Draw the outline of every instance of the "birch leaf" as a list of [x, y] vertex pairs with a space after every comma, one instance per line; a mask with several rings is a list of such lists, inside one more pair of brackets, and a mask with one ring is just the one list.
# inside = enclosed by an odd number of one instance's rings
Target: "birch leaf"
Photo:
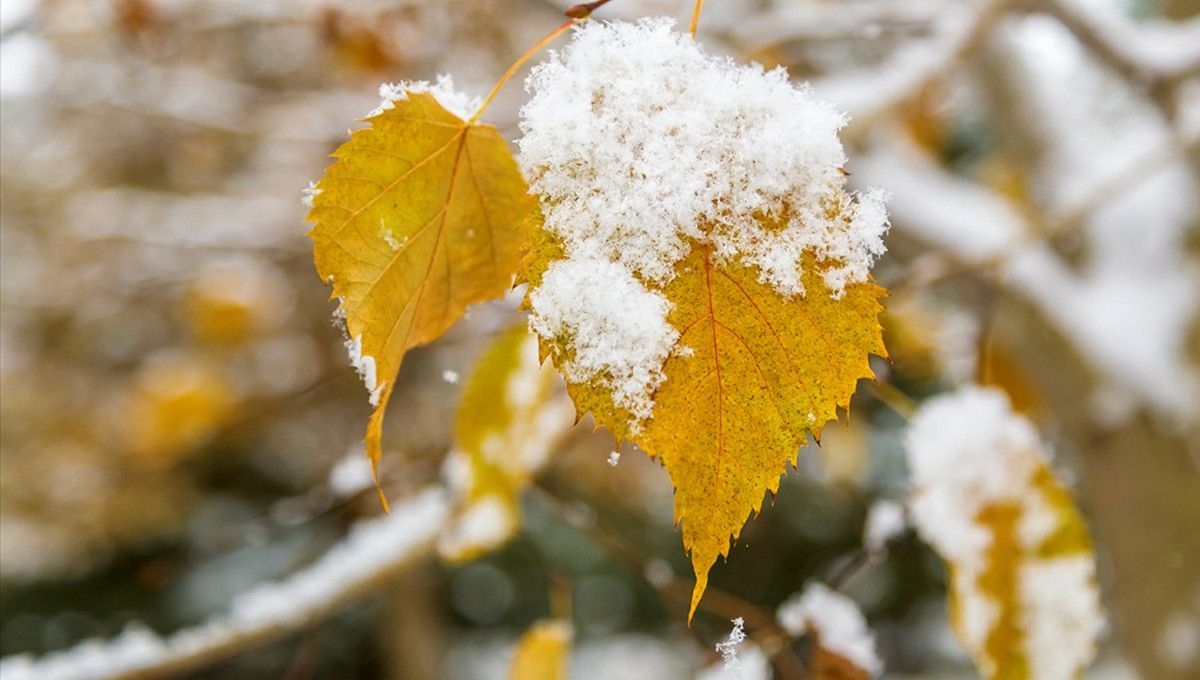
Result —
[[[718, 556], [726, 556], [749, 514], [759, 512], [766, 492], [775, 493], [788, 463], [795, 464], [799, 448], [847, 405], [859, 379], [874, 377], [867, 362], [869, 353], [885, 354], [878, 321], [884, 289], [871, 282], [847, 285], [841, 298], [832, 298], [820, 275], [821, 267], [810, 254], [803, 259], [805, 296], [785, 297], [760, 280], [758, 272], [751, 267], [718, 258], [709, 247], [697, 243], [677, 266], [675, 277], [662, 291], [673, 306], [667, 320], [680, 336], [662, 368], [665, 378], [653, 396], [652, 416], [639, 426], [629, 411], [616, 404], [609, 389], [600, 381], [568, 381], [568, 390], [580, 412], [591, 412], [598, 423], [619, 438], [631, 440], [665, 465], [675, 487], [675, 520], [682, 524], [684, 548], [690, 553], [696, 577], [689, 618], [693, 615], [707, 584], [708, 573]], [[532, 251], [523, 275], [533, 291], [560, 249], [544, 236]], [[543, 339], [543, 351], [561, 366], [571, 358], [571, 337]]]
[[409, 348], [435, 340], [460, 318], [468, 305], [500, 296], [510, 288], [524, 240], [523, 224], [533, 204], [507, 144], [493, 127], [467, 123], [446, 109], [430, 92], [411, 92], [367, 120], [371, 127], [357, 131], [332, 155], [337, 159], [317, 185], [308, 219], [316, 224], [311, 232], [317, 273], [333, 286], [332, 297], [339, 300], [352, 357], [376, 406], [366, 432], [367, 454], [375, 465], [380, 457], [383, 418], [403, 357]]

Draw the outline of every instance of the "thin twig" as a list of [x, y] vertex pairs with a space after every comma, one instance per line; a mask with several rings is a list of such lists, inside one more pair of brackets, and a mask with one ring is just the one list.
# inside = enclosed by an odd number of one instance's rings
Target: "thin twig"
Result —
[[569, 7], [564, 13], [569, 19], [547, 34], [524, 53], [509, 67], [489, 93], [479, 108], [467, 121], [468, 125], [475, 124], [503, 87], [525, 63], [569, 29], [577, 24], [587, 20], [593, 11], [606, 4], [612, 0], [595, 0], [591, 2], [578, 4]]
[[[755, 642], [775, 664], [780, 678], [799, 679], [807, 676], [805, 664], [792, 652], [790, 635], [776, 623], [772, 614], [753, 603], [710, 585], [699, 607], [726, 619], [743, 618], [747, 626], [755, 635]], [[630, 542], [622, 532], [606, 526], [606, 519], [591, 506], [595, 521], [587, 521], [548, 485], [542, 484], [531, 489], [530, 496], [549, 508], [577, 529], [587, 534], [606, 549], [615, 558], [633, 570], [644, 573], [649, 562], [647, 556]], [[672, 574], [669, 578], [659, 583], [652, 583], [664, 597], [684, 607], [690, 602], [693, 584]], [[570, 497], [579, 496], [568, 489]]]

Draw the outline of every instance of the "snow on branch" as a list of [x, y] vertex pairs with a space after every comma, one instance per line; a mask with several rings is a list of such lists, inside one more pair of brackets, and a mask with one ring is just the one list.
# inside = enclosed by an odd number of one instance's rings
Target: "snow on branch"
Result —
[[848, 137], [856, 136], [866, 131], [898, 106], [918, 95], [932, 84], [945, 77], [983, 43], [983, 39], [1007, 6], [1006, 0], [975, 0], [959, 11], [946, 11], [947, 17], [935, 28], [933, 37], [902, 47], [883, 65], [866, 69], [857, 69], [812, 82], [815, 93], [849, 114], [850, 122], [843, 134]]
[[819, 647], [844, 659], [862, 672], [873, 677], [882, 673], [883, 665], [877, 654], [875, 641], [863, 614], [854, 601], [845, 595], [817, 582], [808, 583], [803, 592], [794, 594], [777, 609], [777, 619], [782, 627], [792, 635], [810, 634], [815, 636]]
[[739, 43], [746, 46], [760, 46], [807, 40], [811, 41], [870, 36], [886, 31], [921, 30], [937, 22], [939, 17], [954, 10], [960, 3], [955, 0], [910, 0], [901, 4], [890, 0], [860, 0], [852, 3], [777, 3], [747, 16], [730, 28], [731, 36]]
[[[1186, 356], [1187, 322], [1195, 306], [1196, 274], [1161, 266], [1174, 260], [1128, 247], [1137, 237], [1131, 233], [1115, 232], [1103, 248], [1122, 249], [1126, 256], [1109, 265], [1077, 273], [1038, 238], [1017, 207], [993, 191], [945, 171], [915, 146], [898, 143], [880, 146], [855, 164], [862, 181], [888, 187], [893, 196], [888, 206], [896, 228], [970, 265], [998, 265], [1000, 282], [1033, 302], [1073, 343], [1104, 380], [1102, 386], [1123, 401], [1144, 405], [1182, 425], [1196, 418], [1194, 405], [1200, 397], [1200, 376]], [[1144, 257], [1159, 264], [1157, 270], [1135, 261]]]
[[1080, 42], [1124, 77], [1134, 82], [1177, 81], [1200, 73], [1200, 17], [1182, 22], [1158, 21], [1135, 25], [1119, 14], [1092, 0], [1045, 0], [1042, 4], [1047, 12], [1067, 26]]
[[447, 503], [441, 490], [429, 489], [393, 507], [390, 515], [357, 523], [347, 537], [310, 566], [278, 582], [262, 584], [235, 598], [229, 612], [163, 638], [142, 626], [131, 626], [113, 640], [88, 640], [69, 649], [36, 658], [24, 655], [0, 659], [0, 675], [6, 680], [97, 680], [111, 678], [160, 677], [201, 667], [241, 651], [281, 637], [320, 620], [389, 579], [428, 549], [447, 515]]

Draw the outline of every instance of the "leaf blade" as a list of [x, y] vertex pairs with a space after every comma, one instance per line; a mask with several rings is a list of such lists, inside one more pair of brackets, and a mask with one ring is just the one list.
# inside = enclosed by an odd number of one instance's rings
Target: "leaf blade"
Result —
[[366, 430], [367, 453], [374, 466], [380, 458], [384, 415], [403, 357], [409, 349], [440, 337], [472, 304], [503, 295], [511, 285], [525, 238], [525, 221], [534, 204], [506, 143], [491, 126], [469, 125], [445, 109], [431, 94], [413, 92], [367, 120], [371, 127], [356, 131], [332, 155], [337, 159], [319, 183], [308, 219], [316, 224], [310, 232], [318, 275], [332, 285], [331, 299], [339, 299], [347, 334], [359, 352], [352, 356], [363, 375], [375, 406]]
[[[682, 524], [684, 545], [691, 555], [697, 580], [688, 617], [692, 617], [707, 584], [707, 573], [718, 557], [727, 555], [748, 516], [760, 511], [765, 492], [776, 493], [787, 463], [793, 463], [809, 432], [817, 435], [825, 422], [836, 418], [837, 407], [847, 407], [858, 379], [873, 377], [866, 357], [871, 353], [885, 354], [877, 321], [883, 289], [870, 282], [848, 286], [842, 300], [832, 300], [820, 280], [819, 269], [811, 257], [804, 264], [806, 297], [784, 298], [759, 281], [756, 271], [735, 262], [718, 262], [709, 250], [698, 245], [680, 265], [678, 275], [664, 290], [676, 308], [668, 318], [694, 353], [674, 353], [663, 368], [667, 378], [656, 394], [654, 413], [637, 441], [664, 464], [676, 488], [675, 519]], [[830, 377], [822, 367], [834, 368]]]

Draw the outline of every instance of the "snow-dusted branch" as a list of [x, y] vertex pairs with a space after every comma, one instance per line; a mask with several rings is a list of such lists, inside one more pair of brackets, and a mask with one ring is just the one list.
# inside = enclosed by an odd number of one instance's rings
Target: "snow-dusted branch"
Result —
[[948, 12], [954, 12], [960, 3], [950, 0], [916, 0], [900, 3], [889, 0], [867, 0], [851, 3], [782, 3], [745, 17], [730, 28], [730, 34], [735, 42], [748, 48], [760, 50], [766, 46], [798, 41], [821, 41], [834, 39], [867, 37], [884, 32], [909, 32], [923, 30], [936, 23]]
[[1106, 64], [1134, 83], [1153, 87], [1162, 83], [1177, 82], [1185, 78], [1200, 74], [1200, 18], [1178, 23], [1158, 22], [1137, 26], [1097, 3], [1086, 0], [1041, 0], [1034, 8], [1042, 9], [1065, 25], [1077, 39]]
[[21, 655], [0, 660], [0, 675], [6, 680], [95, 680], [113, 678], [160, 677], [202, 667], [318, 622], [393, 577], [415, 559], [427, 551], [447, 515], [447, 504], [442, 491], [434, 489], [419, 493], [406, 502], [395, 504], [390, 515], [358, 523], [343, 542], [336, 545], [315, 563], [281, 581], [261, 585], [235, 598], [228, 613], [162, 638], [143, 627], [131, 627], [114, 639], [86, 641], [70, 649], [37, 658]]
[[951, 73], [957, 65], [961, 64], [984, 42], [984, 38], [1009, 5], [1008, 0], [977, 0], [965, 8], [949, 14], [935, 31], [935, 37], [903, 47], [883, 66], [870, 69], [850, 71], [813, 82], [816, 93], [850, 114], [851, 121], [843, 133], [844, 137], [852, 138], [869, 129], [901, 105], [919, 95], [929, 87]]
[[[893, 192], [889, 207], [895, 228], [911, 235], [965, 264], [979, 268], [996, 268], [996, 282], [1032, 301], [1077, 347], [1104, 379], [1103, 384], [1132, 404], [1140, 403], [1182, 423], [1195, 417], [1193, 405], [1200, 396], [1200, 374], [1187, 361], [1183, 341], [1195, 298], [1196, 275], [1178, 269], [1173, 257], [1149, 250], [1145, 253], [1129, 248], [1130, 235], [1106, 230], [1093, 257], [1104, 264], [1079, 273], [1060, 259], [1028, 222], [1020, 209], [994, 191], [943, 170], [918, 148], [900, 143], [881, 146], [855, 163], [858, 178], [887, 187]], [[1155, 191], [1170, 190], [1175, 186], [1167, 176], [1162, 183], [1123, 200], [1119, 210], [1144, 208], [1144, 200], [1157, 201]], [[1154, 227], [1143, 209], [1143, 232]], [[1163, 248], [1173, 248], [1171, 236], [1163, 236]], [[1124, 255], [1108, 264], [1110, 251]], [[1150, 265], [1134, 260], [1146, 256]], [[1122, 332], [1130, 328], [1138, 329], [1137, 333]]]

